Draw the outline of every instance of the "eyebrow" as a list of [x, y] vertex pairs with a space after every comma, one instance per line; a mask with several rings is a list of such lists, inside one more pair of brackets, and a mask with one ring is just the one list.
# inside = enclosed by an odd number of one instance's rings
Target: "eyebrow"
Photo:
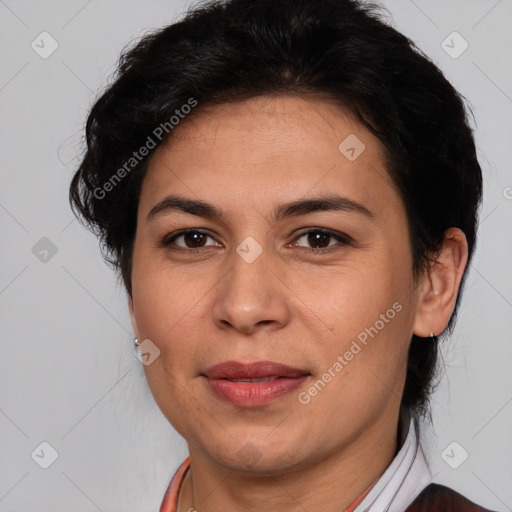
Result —
[[[298, 216], [316, 212], [327, 211], [340, 211], [356, 213], [360, 214], [370, 219], [375, 218], [375, 213], [370, 210], [362, 204], [354, 200], [338, 195], [329, 195], [324, 196], [297, 200], [279, 205], [275, 209], [272, 216], [272, 221], [280, 221], [286, 218]], [[191, 199], [174, 195], [169, 195], [155, 205], [148, 214], [146, 220], [148, 222], [159, 216], [170, 213], [182, 212], [210, 219], [225, 219], [222, 211], [217, 207], [211, 204], [201, 200]]]

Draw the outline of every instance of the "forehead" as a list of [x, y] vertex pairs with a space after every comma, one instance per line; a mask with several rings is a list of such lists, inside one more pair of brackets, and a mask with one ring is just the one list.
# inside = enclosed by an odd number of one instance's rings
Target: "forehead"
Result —
[[334, 101], [324, 99], [279, 95], [258, 97], [247, 100], [204, 108], [199, 105], [193, 115], [181, 121], [173, 131], [167, 143], [158, 148], [151, 159], [144, 182], [141, 207], [149, 208], [166, 193], [182, 193], [190, 197], [210, 198], [231, 208], [253, 206], [282, 202], [283, 197], [295, 198], [332, 192], [343, 193], [356, 201], [369, 202], [384, 208], [394, 194], [384, 162], [384, 151], [379, 141], [346, 110]]
[[[250, 98], [246, 100], [213, 106], [197, 107], [192, 116], [184, 119], [173, 133], [166, 148], [175, 152], [189, 149], [192, 145], [197, 150], [205, 149], [211, 152], [213, 144], [219, 152], [228, 150], [236, 140], [236, 147], [242, 147], [250, 150], [270, 153], [276, 149], [287, 152], [297, 152], [299, 145], [310, 151], [320, 144], [318, 151], [329, 148], [329, 154], [334, 158], [338, 158], [338, 145], [349, 133], [358, 134], [364, 138], [371, 137], [366, 128], [358, 122], [349, 111], [333, 100], [321, 99], [316, 97], [279, 95], [275, 94]], [[379, 145], [378, 140], [373, 137], [371, 143]]]

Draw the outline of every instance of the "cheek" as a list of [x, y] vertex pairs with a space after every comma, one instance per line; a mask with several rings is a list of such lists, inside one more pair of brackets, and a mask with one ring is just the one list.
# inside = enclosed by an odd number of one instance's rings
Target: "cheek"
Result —
[[[403, 294], [402, 279], [389, 267], [388, 258], [372, 258], [372, 261], [360, 262], [357, 267], [346, 269], [342, 272], [329, 275], [323, 282], [324, 286], [317, 288], [315, 300], [320, 314], [329, 319], [334, 328], [334, 335], [353, 337], [366, 328], [374, 324]], [[308, 293], [306, 288], [303, 293]]]
[[181, 321], [185, 321], [197, 314], [198, 307], [208, 291], [212, 289], [215, 281], [209, 277], [207, 272], [202, 272], [198, 266], [171, 266], [161, 255], [156, 256], [148, 249], [135, 250], [132, 276], [134, 301], [139, 329], [148, 337], [152, 336], [161, 343], [178, 328]]
[[[375, 259], [364, 268], [359, 267], [357, 272], [344, 274], [337, 285], [334, 279], [329, 283], [331, 291], [324, 296], [321, 315], [332, 328], [331, 333], [314, 349], [320, 353], [325, 372], [336, 375], [329, 386], [331, 391], [325, 394], [325, 400], [365, 407], [358, 400], [380, 400], [383, 393], [399, 395], [401, 384], [405, 374], [413, 313], [409, 298], [411, 282], [407, 265], [389, 252], [379, 260]], [[328, 374], [323, 374], [328, 381], [332, 377]]]
[[333, 430], [358, 428], [369, 422], [387, 408], [400, 401], [406, 372], [408, 347], [409, 313], [405, 305], [400, 301], [383, 300], [380, 308], [372, 301], [365, 311], [355, 307], [343, 314], [338, 323], [340, 335], [333, 336], [332, 343], [317, 346], [316, 350], [321, 354], [322, 371], [299, 398], [304, 407], [299, 407], [299, 412], [305, 421], [312, 422], [315, 417], [324, 425], [329, 424]]
[[160, 356], [150, 365], [144, 367], [148, 384], [156, 401], [166, 416], [173, 419], [173, 424], [183, 416], [183, 411], [193, 408], [194, 398], [191, 394], [195, 389], [189, 387], [200, 368], [204, 366], [209, 359], [208, 354], [212, 354], [212, 348], [207, 341], [212, 338], [211, 300], [218, 278], [210, 272], [200, 271], [198, 266], [173, 268], [148, 254], [134, 260], [133, 285], [133, 295], [138, 326], [141, 337], [150, 339], [160, 350]]

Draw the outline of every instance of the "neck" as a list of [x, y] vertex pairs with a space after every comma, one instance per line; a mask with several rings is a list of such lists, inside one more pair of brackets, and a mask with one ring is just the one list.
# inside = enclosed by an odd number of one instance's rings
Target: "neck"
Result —
[[345, 509], [374, 483], [388, 467], [398, 450], [397, 437], [398, 418], [395, 414], [394, 419], [382, 418], [370, 427], [347, 447], [343, 447], [317, 462], [298, 470], [276, 475], [248, 475], [229, 470], [214, 462], [192, 447], [189, 447], [191, 465], [181, 487], [177, 512], [187, 512], [191, 511], [207, 512], [217, 510], [243, 512], [255, 512], [260, 510], [263, 502], [265, 506], [265, 512], [302, 512], [306, 510], [321, 510], [327, 512], [338, 512]]

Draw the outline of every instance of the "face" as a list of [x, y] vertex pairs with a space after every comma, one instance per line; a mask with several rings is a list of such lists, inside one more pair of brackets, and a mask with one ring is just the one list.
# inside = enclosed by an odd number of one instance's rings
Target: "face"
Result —
[[[416, 286], [412, 276], [412, 261], [405, 209], [385, 170], [383, 151], [377, 139], [332, 101], [286, 96], [266, 96], [196, 112], [176, 128], [170, 141], [155, 152], [142, 185], [133, 258], [131, 315], [136, 335], [161, 353], [144, 368], [148, 384], [161, 411], [187, 441], [191, 450], [227, 468], [272, 473], [305, 467], [339, 452], [348, 455], [359, 440], [376, 436], [385, 425], [396, 423], [406, 372], [407, 353], [417, 311]], [[213, 366], [226, 362], [238, 362], [217, 370]], [[267, 379], [260, 382], [235, 382], [249, 378]], [[287, 371], [271, 363], [287, 365]]]

